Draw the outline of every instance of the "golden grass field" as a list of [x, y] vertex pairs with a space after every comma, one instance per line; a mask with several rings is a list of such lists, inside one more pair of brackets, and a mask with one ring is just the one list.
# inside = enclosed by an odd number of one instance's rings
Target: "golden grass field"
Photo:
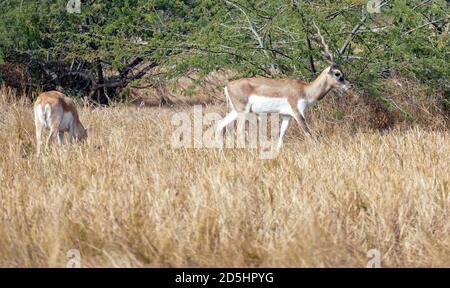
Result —
[[[88, 142], [81, 145], [54, 147], [38, 158], [35, 154], [34, 124], [32, 118], [32, 104], [28, 101], [14, 101], [3, 95], [0, 103], [0, 267], [65, 267], [68, 260], [67, 251], [75, 248], [81, 252], [81, 267], [367, 267], [367, 251], [375, 248], [381, 252], [381, 267], [450, 267], [450, 135], [447, 129], [424, 129], [418, 126], [381, 132], [374, 130], [352, 130], [347, 126], [320, 120], [318, 114], [322, 106], [313, 109], [311, 126], [319, 135], [317, 143], [310, 139], [300, 141], [293, 124], [288, 132], [283, 150], [275, 160], [262, 160], [256, 150], [234, 149], [172, 149], [170, 139], [175, 127], [170, 123], [174, 110], [167, 108], [142, 108], [117, 105], [110, 108], [80, 107], [81, 120], [91, 130]], [[214, 105], [204, 109], [225, 114], [226, 106]], [[176, 110], [191, 111], [188, 106]]]

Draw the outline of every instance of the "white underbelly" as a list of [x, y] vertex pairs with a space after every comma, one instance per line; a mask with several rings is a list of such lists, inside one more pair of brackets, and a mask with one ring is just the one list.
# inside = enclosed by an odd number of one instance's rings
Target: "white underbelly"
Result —
[[62, 119], [60, 123], [59, 130], [62, 131], [68, 131], [72, 125], [73, 121], [73, 116], [71, 112], [64, 112], [63, 115]]
[[293, 114], [292, 108], [288, 102], [287, 98], [278, 98], [274, 97], [260, 96], [253, 95], [249, 97], [248, 104], [251, 112], [256, 113], [277, 113], [289, 115]]

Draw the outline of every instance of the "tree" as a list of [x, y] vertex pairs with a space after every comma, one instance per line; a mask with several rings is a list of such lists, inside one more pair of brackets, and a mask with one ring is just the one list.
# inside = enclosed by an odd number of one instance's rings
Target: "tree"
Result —
[[188, 1], [146, 1], [142, 0], [114, 1], [83, 1], [80, 13], [69, 13], [66, 9], [66, 1], [26, 1], [11, 1], [2, 4], [7, 12], [2, 21], [0, 39], [2, 54], [7, 61], [27, 63], [31, 69], [41, 75], [40, 79], [45, 89], [62, 88], [84, 91], [90, 99], [94, 99], [102, 104], [106, 104], [130, 83], [142, 77], [165, 62], [165, 58], [174, 52], [162, 47], [170, 47], [176, 36], [186, 34], [189, 28], [187, 16]]
[[259, 75], [274, 77], [299, 77], [306, 80], [313, 79], [324, 65], [311, 20], [316, 20], [343, 70], [361, 87], [379, 95], [381, 79], [395, 72], [408, 77], [416, 77], [437, 90], [445, 91], [450, 99], [448, 58], [449, 54], [449, 3], [443, 0], [424, 1], [420, 0], [380, 0], [380, 13], [368, 12], [365, 0], [323, 1], [279, 0], [142, 0], [82, 1], [80, 13], [68, 13], [66, 9], [67, 0], [49, 1], [12, 0], [0, 2], [0, 9], [6, 11], [0, 21], [0, 61], [26, 64], [38, 85], [44, 85], [45, 89], [60, 87], [81, 94], [104, 104], [115, 98], [124, 87], [155, 71], [167, 78], [178, 77], [193, 69], [203, 76], [214, 70], [227, 69], [237, 71], [237, 77]]
[[339, 63], [350, 78], [365, 89], [379, 91], [380, 80], [393, 72], [409, 77], [415, 77], [429, 84], [436, 89], [449, 91], [449, 69], [447, 64], [449, 56], [449, 4], [444, 0], [428, 1], [380, 1], [380, 13], [369, 13], [366, 5], [368, 1], [297, 1], [275, 0], [222, 0], [207, 8], [208, 25], [190, 35], [189, 41], [178, 44], [184, 51], [176, 60], [180, 69], [198, 69], [205, 74], [209, 71], [220, 69], [233, 69], [239, 72], [237, 77], [256, 75], [275, 77], [279, 74], [310, 80], [315, 77], [318, 69], [324, 67], [319, 47], [315, 42], [315, 30], [312, 24], [312, 18], [316, 19]]

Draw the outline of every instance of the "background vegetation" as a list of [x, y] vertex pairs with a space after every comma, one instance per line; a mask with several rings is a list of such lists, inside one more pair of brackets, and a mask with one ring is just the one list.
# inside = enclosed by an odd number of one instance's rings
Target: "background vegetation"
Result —
[[270, 0], [172, 0], [82, 1], [80, 13], [67, 13], [67, 0], [48, 1], [10, 0], [0, 2], [2, 17], [0, 21], [0, 60], [3, 64], [1, 79], [10, 85], [20, 88], [64, 89], [67, 94], [85, 96], [105, 105], [132, 83], [146, 76], [152, 84], [197, 71], [197, 83], [212, 71], [232, 69], [239, 76], [262, 75], [272, 77], [297, 77], [307, 80], [314, 78], [325, 66], [315, 41], [315, 30], [312, 26], [312, 19], [316, 18], [337, 60], [350, 79], [371, 96], [385, 98], [381, 79], [398, 75], [417, 79], [429, 87], [429, 93], [440, 92], [442, 105], [449, 101], [449, 4], [444, 0], [423, 1], [415, 0], [377, 1], [380, 5], [380, 13], [368, 13], [367, 1], [357, 0], [330, 1]]
[[[0, 0], [0, 129], [0, 267], [64, 267], [68, 261], [67, 250], [80, 250], [82, 267], [365, 267], [368, 261], [367, 250], [380, 250], [382, 267], [450, 267], [450, 210], [449, 3], [443, 0], [381, 1], [381, 13], [367, 13], [366, 1], [234, 0], [166, 0], [82, 1], [80, 13], [67, 13], [67, 0]], [[173, 149], [170, 140], [175, 127], [170, 123], [175, 112], [193, 113], [191, 107], [183, 105], [203, 103], [205, 112], [226, 113], [221, 87], [230, 79], [245, 76], [261, 75], [274, 78], [295, 77], [310, 80], [328, 65], [321, 55], [312, 23], [314, 17], [343, 70], [356, 85], [354, 91], [341, 97], [326, 97], [308, 111], [307, 117], [317, 140], [302, 140], [294, 126], [288, 130], [284, 147], [277, 159], [261, 160], [256, 149]], [[32, 111], [33, 99], [40, 90], [58, 89], [75, 98], [81, 120], [89, 129], [88, 142], [49, 148], [43, 155], [36, 155]]]

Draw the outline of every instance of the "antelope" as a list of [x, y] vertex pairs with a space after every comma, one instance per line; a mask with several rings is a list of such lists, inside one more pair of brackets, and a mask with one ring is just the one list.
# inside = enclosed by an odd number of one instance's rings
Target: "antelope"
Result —
[[44, 128], [49, 129], [50, 132], [46, 142], [47, 146], [56, 138], [58, 145], [63, 145], [64, 132], [69, 132], [69, 143], [72, 143], [73, 139], [81, 141], [85, 140], [87, 137], [87, 131], [80, 121], [74, 102], [68, 97], [57, 91], [50, 91], [39, 94], [34, 106], [34, 113], [37, 144], [37, 153], [40, 154], [42, 143], [42, 136]]
[[[282, 121], [277, 149], [280, 149], [283, 143], [283, 138], [288, 127], [291, 118], [294, 118], [300, 128], [312, 137], [311, 131], [306, 121], [305, 115], [305, 111], [307, 107], [323, 99], [327, 93], [336, 88], [346, 91], [352, 87], [346, 79], [343, 72], [339, 68], [315, 21], [313, 21], [314, 25], [317, 29], [320, 40], [319, 44], [323, 49], [322, 53], [329, 62], [330, 66], [323, 70], [321, 74], [313, 81], [309, 83], [295, 79], [283, 79], [277, 80], [261, 77], [239, 79], [228, 83], [223, 90], [231, 110], [217, 125], [217, 133], [221, 133], [225, 127], [237, 119], [239, 115], [251, 113], [261, 114], [262, 113], [277, 113], [281, 115]], [[243, 130], [243, 126], [239, 129]]]

